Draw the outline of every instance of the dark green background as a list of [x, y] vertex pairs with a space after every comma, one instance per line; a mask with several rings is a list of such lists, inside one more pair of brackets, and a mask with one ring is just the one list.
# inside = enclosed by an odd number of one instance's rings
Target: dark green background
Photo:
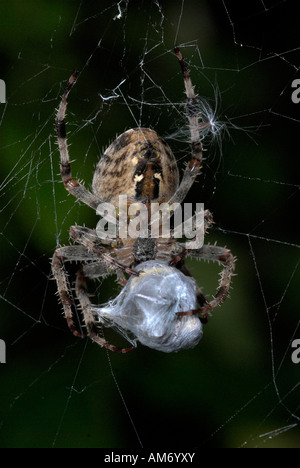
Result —
[[[300, 447], [299, 412], [299, 366], [291, 362], [291, 339], [300, 338], [299, 311], [298, 231], [295, 226], [299, 210], [299, 107], [291, 102], [291, 85], [300, 63], [299, 41], [296, 2], [263, 2], [245, 1], [241, 12], [234, 2], [213, 1], [137, 1], [121, 2], [122, 18], [114, 19], [118, 12], [117, 3], [93, 1], [0, 1], [0, 76], [7, 85], [7, 104], [0, 107], [1, 224], [1, 291], [0, 336], [7, 344], [7, 364], [0, 364], [0, 447], [141, 447], [132, 420], [143, 446], [149, 448], [196, 449], [211, 447]], [[189, 201], [201, 201], [213, 212], [216, 223], [207, 240], [229, 247], [238, 258], [231, 296], [205, 327], [203, 340], [196, 349], [169, 355], [141, 347], [127, 355], [109, 354], [88, 341], [76, 339], [69, 333], [55, 295], [56, 288], [50, 273], [50, 259], [57, 244], [68, 244], [68, 226], [77, 223], [93, 227], [98, 219], [90, 209], [79, 205], [65, 192], [58, 175], [58, 157], [53, 126], [55, 111], [65, 82], [76, 67], [81, 73], [70, 98], [68, 121], [74, 176], [90, 184], [94, 167], [103, 150], [115, 137], [138, 122], [156, 129], [169, 142], [181, 164], [189, 158], [188, 144], [178, 130], [186, 124], [180, 103], [184, 99], [182, 77], [173, 51], [176, 33], [199, 95], [213, 98], [213, 83], [220, 89], [220, 118], [231, 122], [230, 136], [225, 135], [221, 151], [217, 144], [208, 145], [203, 174], [189, 195]], [[219, 267], [190, 261], [190, 268], [208, 296], [215, 292]], [[100, 287], [99, 302], [103, 302], [117, 291], [112, 277]], [[109, 97], [124, 78], [121, 97], [104, 101], [101, 96]], [[107, 336], [114, 344], [120, 338], [109, 332]], [[142, 107], [130, 98], [146, 102]]]

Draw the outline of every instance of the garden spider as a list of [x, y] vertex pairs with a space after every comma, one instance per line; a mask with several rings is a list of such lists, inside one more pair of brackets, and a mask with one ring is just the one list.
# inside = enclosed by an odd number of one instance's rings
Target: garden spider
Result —
[[[204, 245], [200, 248], [191, 250], [174, 240], [172, 233], [169, 238], [155, 237], [122, 239], [122, 237], [99, 239], [95, 230], [75, 225], [70, 227], [70, 238], [78, 244], [60, 247], [55, 251], [52, 261], [52, 271], [57, 283], [58, 292], [69, 328], [77, 336], [83, 336], [74, 325], [72, 308], [76, 306], [75, 299], [79, 302], [88, 336], [101, 346], [110, 350], [125, 353], [133, 348], [118, 348], [104, 340], [102, 326], [116, 326], [127, 337], [127, 331], [134, 333], [136, 339], [150, 347], [167, 352], [195, 346], [202, 336], [202, 323], [206, 323], [212, 309], [221, 304], [227, 296], [236, 262], [230, 250], [214, 245]], [[127, 195], [129, 205], [137, 201], [143, 203], [149, 212], [153, 202], [182, 203], [202, 167], [202, 145], [199, 133], [199, 103], [192, 84], [189, 72], [179, 49], [174, 48], [183, 75], [186, 97], [186, 114], [190, 131], [191, 159], [185, 168], [180, 185], [176, 160], [168, 145], [154, 130], [147, 128], [133, 128], [120, 135], [108, 148], [96, 166], [91, 192], [80, 183], [72, 178], [71, 167], [66, 137], [65, 118], [68, 95], [76, 80], [77, 71], [71, 76], [61, 100], [56, 116], [55, 125], [60, 155], [60, 173], [65, 187], [74, 197], [95, 210], [102, 202], [110, 202], [116, 207], [119, 195]], [[209, 303], [196, 286], [184, 263], [185, 256], [213, 261], [222, 264], [221, 278], [214, 298]], [[91, 305], [87, 289], [86, 278], [102, 278], [110, 274], [116, 274], [118, 283], [123, 286], [119, 299], [109, 307], [99, 308]], [[65, 268], [65, 262], [79, 262], [75, 284], [75, 298], [73, 298]], [[209, 210], [204, 211], [204, 234], [213, 221]], [[149, 311], [155, 313], [156, 320], [152, 321], [149, 333], [144, 318]], [[168, 316], [166, 320], [159, 306], [163, 296]], [[156, 330], [165, 324], [163, 332]], [[126, 317], [119, 314], [126, 309]], [[128, 315], [133, 314], [129, 321]], [[140, 304], [145, 299], [147, 303]]]

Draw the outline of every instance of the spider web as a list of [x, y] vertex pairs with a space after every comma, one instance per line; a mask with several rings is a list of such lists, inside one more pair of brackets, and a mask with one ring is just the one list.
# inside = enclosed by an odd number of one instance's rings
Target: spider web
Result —
[[[293, 81], [299, 77], [300, 54], [296, 1], [245, 1], [242, 8], [230, 0], [216, 2], [184, 0], [175, 2], [165, 0], [148, 2], [126, 0], [113, 3], [96, 1], [23, 3], [12, 0], [8, 9], [3, 1], [0, 5], [0, 36], [1, 78], [6, 82], [6, 104], [0, 104], [1, 192], [1, 291], [0, 339], [6, 343], [6, 363], [0, 364], [0, 446], [5, 447], [173, 447], [184, 446], [194, 452], [203, 447], [299, 447], [300, 421], [299, 365], [292, 362], [293, 341], [300, 338], [298, 293], [299, 275], [299, 238], [295, 223], [299, 208], [299, 182], [297, 166], [300, 105], [292, 102]], [[94, 227], [98, 216], [66, 194], [58, 174], [58, 153], [53, 129], [54, 115], [64, 86], [74, 67], [80, 70], [78, 81], [70, 96], [67, 120], [74, 176], [89, 186], [97, 160], [117, 134], [139, 125], [154, 128], [171, 146], [181, 168], [189, 158], [188, 131], [183, 105], [183, 81], [173, 48], [178, 43], [187, 62], [204, 111], [215, 123], [213, 134], [205, 135], [206, 158], [203, 173], [189, 194], [189, 201], [203, 202], [214, 215], [215, 224], [206, 241], [226, 245], [238, 258], [231, 296], [214, 315], [204, 330], [204, 338], [197, 348], [176, 354], [166, 355], [141, 346], [127, 355], [111, 354], [88, 341], [74, 338], [69, 332], [58, 305], [55, 284], [51, 279], [50, 259], [56, 246], [68, 244], [68, 228], [76, 223]], [[208, 297], [213, 295], [217, 284], [219, 267], [189, 260], [190, 269]], [[103, 303], [118, 292], [114, 279], [110, 277], [96, 287], [96, 301]], [[115, 344], [120, 338], [112, 331], [107, 331], [106, 338]], [[17, 33], [13, 24], [21, 24]]]

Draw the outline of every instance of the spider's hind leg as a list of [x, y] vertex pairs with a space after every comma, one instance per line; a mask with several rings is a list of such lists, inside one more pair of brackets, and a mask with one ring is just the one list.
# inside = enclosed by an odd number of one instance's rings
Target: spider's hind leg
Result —
[[79, 200], [96, 210], [101, 200], [95, 195], [88, 190], [79, 182], [72, 178], [71, 163], [69, 155], [67, 140], [65, 119], [67, 106], [67, 98], [74, 84], [75, 84], [78, 73], [76, 70], [70, 78], [61, 99], [57, 112], [55, 120], [55, 127], [60, 155], [60, 174], [66, 190]]
[[183, 76], [186, 98], [186, 115], [188, 122], [190, 135], [191, 155], [191, 159], [186, 167], [180, 184], [175, 193], [168, 202], [171, 203], [177, 202], [182, 203], [187, 194], [201, 170], [203, 159], [203, 149], [199, 131], [200, 127], [199, 120], [199, 102], [197, 94], [195, 94], [194, 87], [191, 80], [189, 71], [180, 51], [178, 47], [174, 48]]

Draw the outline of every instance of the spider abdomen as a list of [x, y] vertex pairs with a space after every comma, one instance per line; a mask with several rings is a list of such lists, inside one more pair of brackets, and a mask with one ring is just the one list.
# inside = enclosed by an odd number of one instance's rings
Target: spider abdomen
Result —
[[167, 144], [154, 130], [143, 128], [135, 128], [127, 131], [118, 137], [107, 149], [97, 165], [94, 175], [93, 182], [93, 192], [102, 200], [117, 205], [119, 201], [118, 197], [121, 195], [127, 195], [130, 201], [137, 201], [161, 199], [168, 201], [175, 192], [178, 186], [179, 180], [178, 170], [175, 158], [170, 148]]

